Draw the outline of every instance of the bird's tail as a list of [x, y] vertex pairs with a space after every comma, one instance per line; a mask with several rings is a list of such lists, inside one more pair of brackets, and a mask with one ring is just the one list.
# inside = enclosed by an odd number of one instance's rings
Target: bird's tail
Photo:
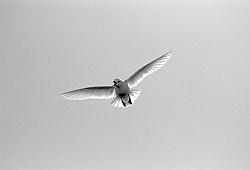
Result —
[[139, 96], [141, 92], [141, 89], [132, 89], [129, 94], [131, 99], [133, 105], [134, 102]]
[[120, 107], [118, 108], [123, 107], [124, 108], [122, 101], [120, 97], [116, 96], [114, 100], [111, 102], [111, 106], [116, 107]]
[[[132, 89], [129, 94], [129, 95], [131, 99], [132, 103], [131, 106], [134, 102], [139, 96], [141, 92], [141, 89]], [[116, 107], [120, 107], [118, 108], [122, 107], [120, 108], [125, 108], [122, 102], [122, 99], [120, 97], [116, 96], [116, 98], [111, 102], [111, 106]], [[125, 107], [129, 106], [131, 105], [128, 105]]]

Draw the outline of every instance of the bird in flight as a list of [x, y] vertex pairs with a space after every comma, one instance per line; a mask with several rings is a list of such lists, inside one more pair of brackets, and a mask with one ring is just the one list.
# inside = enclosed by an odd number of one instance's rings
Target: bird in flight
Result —
[[61, 95], [62, 98], [70, 100], [76, 100], [97, 99], [109, 99], [115, 97], [115, 98], [111, 103], [112, 106], [117, 107], [124, 107], [124, 108], [133, 104], [135, 100], [140, 96], [141, 90], [139, 89], [132, 89], [136, 86], [146, 77], [152, 73], [163, 67], [172, 56], [172, 51], [170, 51], [142, 67], [133, 74], [127, 79], [123, 81], [119, 79], [114, 79], [113, 82], [114, 84], [111, 86], [100, 86], [88, 87], [75, 90], [63, 93]]

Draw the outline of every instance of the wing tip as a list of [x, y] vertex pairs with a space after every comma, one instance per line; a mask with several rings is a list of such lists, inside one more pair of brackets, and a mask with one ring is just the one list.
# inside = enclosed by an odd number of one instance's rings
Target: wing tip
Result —
[[173, 49], [171, 49], [171, 50], [164, 54], [163, 56], [167, 56], [169, 58], [173, 56]]
[[71, 95], [67, 92], [65, 93], [58, 94], [60, 95], [58, 96], [64, 99], [71, 100], [81, 100], [79, 99], [78, 98]]
[[62, 93], [58, 95], [60, 96], [59, 97], [64, 99], [71, 100], [73, 99], [70, 99], [68, 95], [66, 94], [68, 93]]
[[57, 95], [61, 98], [64, 98], [65, 97], [65, 93], [61, 93]]

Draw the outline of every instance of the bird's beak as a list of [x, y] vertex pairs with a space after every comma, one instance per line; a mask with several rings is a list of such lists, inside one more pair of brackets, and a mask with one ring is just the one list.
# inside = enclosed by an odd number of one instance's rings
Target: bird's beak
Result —
[[114, 81], [113, 80], [114, 85], [113, 85], [114, 87], [117, 83]]

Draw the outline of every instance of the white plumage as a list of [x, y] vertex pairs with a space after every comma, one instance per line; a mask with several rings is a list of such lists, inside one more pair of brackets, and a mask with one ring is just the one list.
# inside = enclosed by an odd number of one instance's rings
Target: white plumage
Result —
[[66, 99], [73, 100], [77, 100], [94, 99], [109, 99], [115, 96], [115, 87], [113, 86], [98, 86], [94, 87], [89, 87], [75, 90], [71, 91], [61, 94], [62, 97]]
[[126, 80], [124, 81], [117, 79], [113, 80], [114, 84], [113, 86], [100, 86], [83, 88], [60, 94], [63, 98], [71, 100], [75, 100], [96, 99], [109, 99], [113, 97], [115, 97], [115, 98], [111, 103], [112, 106], [117, 107], [126, 107], [132, 105], [134, 102], [139, 96], [141, 92], [141, 90], [135, 89], [131, 89], [133, 88], [139, 84], [143, 79], [154, 72], [158, 70], [165, 65], [172, 55], [172, 51], [163, 55], [144, 66], [137, 71]]
[[172, 55], [172, 52], [169, 52], [149, 63], [141, 68], [132, 75], [126, 80], [130, 88], [132, 88], [138, 85], [144, 78], [158, 70], [165, 65]]

